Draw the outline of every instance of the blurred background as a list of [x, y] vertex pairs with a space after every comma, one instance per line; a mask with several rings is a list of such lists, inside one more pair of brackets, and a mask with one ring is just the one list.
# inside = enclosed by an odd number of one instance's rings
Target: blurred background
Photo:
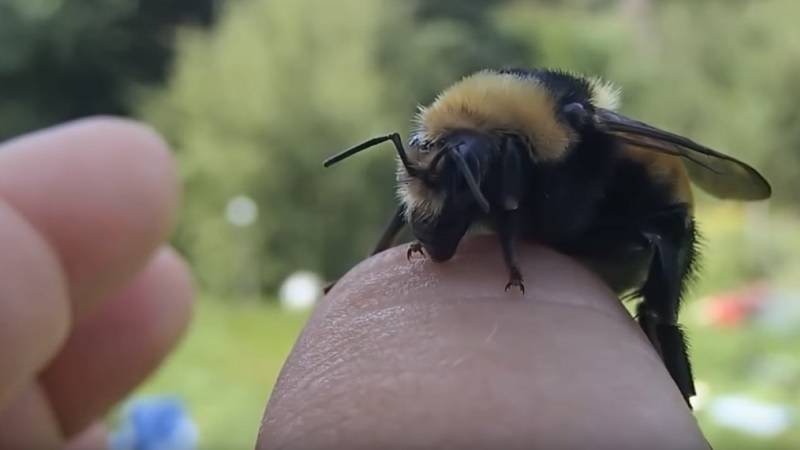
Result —
[[392, 151], [370, 151], [326, 172], [320, 167], [323, 157], [373, 136], [395, 130], [405, 134], [417, 104], [430, 102], [438, 91], [471, 71], [485, 67], [548, 66], [601, 75], [623, 87], [623, 112], [696, 139], [741, 158], [765, 172], [776, 192], [769, 204], [735, 205], [699, 195], [699, 224], [705, 236], [703, 268], [684, 313], [698, 383], [697, 415], [714, 448], [800, 448], [800, 243], [797, 180], [800, 170], [800, 5], [796, 0], [493, 0], [489, 1], [293, 0], [1, 0], [0, 11], [0, 139], [78, 117], [100, 113], [132, 116], [154, 125], [175, 149], [186, 189], [182, 218], [173, 242], [192, 264], [201, 290], [196, 319], [180, 349], [138, 394], [169, 394], [182, 400], [197, 426], [202, 448], [252, 448], [265, 400], [318, 292], [319, 280], [336, 278], [367, 254], [394, 206]]

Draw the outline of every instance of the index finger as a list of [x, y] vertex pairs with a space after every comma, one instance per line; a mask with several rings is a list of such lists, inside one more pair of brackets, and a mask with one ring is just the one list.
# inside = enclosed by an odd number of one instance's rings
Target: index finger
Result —
[[542, 247], [520, 245], [520, 262], [525, 280], [526, 295], [502, 291], [508, 276], [497, 244], [490, 236], [464, 241], [453, 259], [441, 265], [428, 261], [406, 262], [404, 248], [394, 248], [363, 262], [341, 280], [315, 311], [285, 365], [264, 415], [259, 448], [615, 448], [707, 448], [697, 424], [654, 350], [616, 298], [598, 279], [568, 258]]

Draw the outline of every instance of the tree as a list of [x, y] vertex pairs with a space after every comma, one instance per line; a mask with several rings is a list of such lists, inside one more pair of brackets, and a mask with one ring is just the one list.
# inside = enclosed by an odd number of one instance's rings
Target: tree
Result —
[[[405, 4], [400, 2], [347, 0], [342, 2], [264, 0], [232, 4], [214, 34], [187, 32], [182, 36], [177, 70], [167, 90], [157, 92], [143, 114], [162, 128], [178, 149], [186, 182], [187, 204], [178, 242], [193, 260], [203, 282], [216, 293], [248, 292], [251, 279], [259, 280], [261, 289], [269, 292], [293, 269], [313, 269], [333, 279], [363, 257], [371, 247], [394, 206], [394, 170], [390, 148], [359, 156], [325, 172], [320, 165], [325, 156], [376, 135], [396, 130], [406, 134], [414, 108], [444, 85], [475, 69], [511, 61], [523, 52], [511, 41], [487, 38], [493, 29], [489, 7], [470, 7], [452, 17], [422, 2]], [[253, 197], [262, 208], [261, 220], [253, 228], [242, 230], [227, 224], [222, 214], [228, 199], [241, 194]]]
[[0, 134], [0, 139], [69, 119], [100, 113], [125, 115], [131, 112], [131, 97], [137, 86], [157, 84], [165, 80], [173, 54], [172, 35], [175, 25], [190, 23], [209, 26], [214, 18], [214, 0], [59, 0], [7, 0], [0, 3]]
[[[176, 71], [166, 90], [154, 92], [142, 114], [161, 128], [177, 149], [186, 186], [185, 208], [177, 242], [192, 259], [201, 282], [213, 292], [225, 294], [272, 292], [280, 280], [295, 269], [310, 269], [334, 278], [365, 256], [394, 204], [392, 157], [389, 151], [360, 155], [333, 169], [323, 171], [321, 161], [328, 155], [397, 126], [386, 121], [393, 109], [381, 99], [382, 81], [372, 62], [381, 25], [379, 3], [348, 0], [337, 2], [266, 0], [232, 4], [213, 35], [186, 30], [181, 36]], [[260, 218], [254, 226], [242, 230], [227, 223], [223, 214], [228, 200], [237, 195], [249, 195], [260, 207]], [[258, 279], [257, 289], [246, 283]]]
[[[770, 0], [770, 8], [746, 8], [736, 27], [727, 26], [742, 9], [742, 4], [671, 1], [623, 2], [610, 0], [459, 2], [322, 1], [256, 0], [232, 3], [218, 28], [211, 34], [189, 30], [181, 32], [177, 68], [166, 89], [154, 92], [143, 113], [168, 135], [179, 151], [187, 189], [187, 206], [177, 243], [192, 257], [204, 283], [218, 292], [241, 292], [242, 276], [269, 292], [293, 269], [312, 269], [334, 278], [367, 253], [394, 204], [391, 191], [394, 183], [391, 149], [374, 150], [324, 172], [319, 165], [324, 156], [389, 130], [406, 134], [416, 105], [428, 102], [444, 87], [475, 69], [513, 65], [557, 67], [606, 76], [624, 88], [623, 111], [659, 126], [685, 134], [766, 168], [770, 178], [786, 184], [795, 175], [791, 166], [769, 167], [794, 137], [777, 126], [792, 127], [800, 112], [786, 92], [794, 89], [795, 76], [779, 42], [797, 38], [789, 23], [775, 28], [776, 15], [795, 7], [786, 0]], [[229, 199], [243, 193], [254, 198], [262, 208], [258, 225], [244, 230], [231, 227], [222, 214]], [[653, 35], [643, 46], [640, 38], [647, 30]], [[774, 71], [756, 70], [769, 65]]]
[[467, 2], [455, 0], [437, 1], [414, 0], [406, 2], [384, 2], [394, 20], [387, 23], [381, 36], [381, 46], [376, 60], [382, 74], [388, 81], [389, 88], [384, 94], [385, 101], [390, 102], [403, 114], [398, 120], [407, 120], [415, 111], [418, 104], [431, 102], [436, 94], [459, 78], [481, 69], [533, 65], [537, 57], [531, 43], [508, 32], [506, 27], [497, 20], [497, 12], [512, 2], [508, 0], [495, 0], [475, 2]]

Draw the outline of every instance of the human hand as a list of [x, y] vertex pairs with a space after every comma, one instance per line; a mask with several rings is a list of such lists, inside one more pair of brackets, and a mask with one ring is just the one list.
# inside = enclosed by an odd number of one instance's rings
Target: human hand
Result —
[[189, 321], [192, 294], [189, 275], [181, 259], [164, 242], [172, 227], [179, 197], [174, 163], [163, 141], [147, 128], [125, 119], [98, 118], [78, 121], [11, 140], [0, 146], [0, 323], [0, 448], [59, 448], [71, 444], [75, 448], [101, 448], [104, 430], [93, 424], [149, 374], [174, 345]]
[[443, 449], [447, 448], [548, 449], [692, 449], [709, 448], [694, 419], [655, 351], [617, 299], [601, 281], [570, 259], [545, 248], [521, 244], [518, 258], [525, 278], [526, 294], [502, 290], [508, 276], [495, 238], [482, 237], [464, 241], [453, 259], [441, 265], [427, 260], [406, 261], [405, 247], [396, 247], [365, 261], [343, 277], [317, 307], [285, 365], [265, 412], [258, 444], [259, 449]]

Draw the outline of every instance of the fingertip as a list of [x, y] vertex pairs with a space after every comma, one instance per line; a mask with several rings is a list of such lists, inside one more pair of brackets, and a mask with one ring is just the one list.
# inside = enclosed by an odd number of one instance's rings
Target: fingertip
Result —
[[149, 224], [153, 227], [152, 234], [161, 238], [168, 236], [176, 220], [176, 212], [179, 204], [181, 192], [177, 172], [177, 165], [171, 149], [161, 135], [151, 125], [130, 119], [111, 116], [93, 116], [54, 128], [53, 132], [64, 131], [78, 135], [82, 135], [93, 141], [90, 146], [105, 154], [105, 159], [124, 171], [125, 179], [139, 180], [135, 185], [140, 191], [127, 193], [128, 198], [134, 202], [133, 206], [139, 209], [149, 220]]
[[[522, 278], [518, 285], [510, 282], [510, 274], [496, 239], [492, 236], [481, 235], [462, 241], [454, 257], [442, 264], [425, 257], [406, 259], [406, 246], [398, 246], [364, 260], [345, 275], [335, 286], [336, 298], [345, 303], [354, 298], [377, 297], [393, 302], [400, 296], [414, 302], [448, 302], [450, 298], [457, 297], [463, 301], [472, 300], [510, 303], [517, 306], [523, 306], [534, 301], [565, 303], [619, 313], [622, 309], [616, 296], [601, 279], [569, 257], [543, 246], [524, 243], [518, 244], [518, 264]], [[595, 294], [588, 298], [582, 294], [587, 292]]]
[[405, 248], [394, 248], [364, 261], [343, 277], [314, 311], [279, 376], [263, 418], [258, 448], [379, 448], [400, 445], [417, 448], [587, 448], [642, 448], [654, 442], [661, 448], [702, 448], [705, 440], [655, 351], [609, 288], [575, 260], [540, 246], [521, 243], [517, 250], [526, 293], [503, 291], [509, 276], [497, 240], [486, 236], [464, 240], [453, 259], [441, 264], [422, 259], [405, 261]]
[[193, 306], [195, 299], [194, 279], [184, 259], [171, 247], [165, 246], [158, 251], [143, 276], [151, 276], [159, 280], [160, 286], [155, 286], [151, 289], [159, 291], [161, 296], [170, 299], [159, 306], [160, 315], [162, 319], [160, 330], [154, 334], [159, 345], [164, 348], [171, 348], [186, 331], [193, 315]]
[[0, 196], [19, 211], [49, 242], [61, 260], [68, 277], [74, 314], [80, 318], [100, 298], [118, 286], [140, 269], [156, 248], [169, 234], [175, 222], [180, 193], [175, 161], [163, 139], [150, 127], [131, 120], [111, 117], [94, 117], [76, 121], [20, 137], [5, 143], [0, 151]]

